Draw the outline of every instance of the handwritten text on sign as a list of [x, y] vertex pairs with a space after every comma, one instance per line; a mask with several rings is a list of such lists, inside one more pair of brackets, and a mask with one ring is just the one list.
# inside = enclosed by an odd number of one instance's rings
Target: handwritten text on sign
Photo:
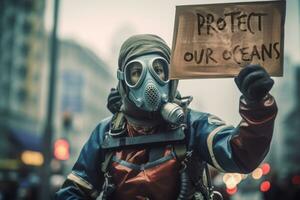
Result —
[[285, 1], [271, 1], [267, 2], [234, 3], [228, 4], [201, 5], [185, 6], [177, 6], [176, 11], [171, 66], [171, 71], [170, 75], [172, 79], [196, 78], [207, 77], [231, 77], [237, 75], [240, 69], [248, 64], [261, 64], [272, 76], [282, 76], [283, 70], [283, 34], [285, 10]]

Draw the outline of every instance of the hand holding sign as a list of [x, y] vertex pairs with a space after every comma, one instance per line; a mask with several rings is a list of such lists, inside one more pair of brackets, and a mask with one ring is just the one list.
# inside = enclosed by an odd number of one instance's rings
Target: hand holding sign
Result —
[[285, 9], [285, 1], [270, 1], [266, 2], [255, 2], [203, 5], [177, 6], [176, 12], [170, 75], [171, 79], [202, 78], [235, 77], [243, 67], [249, 64], [259, 64], [265, 67], [266, 71], [271, 75], [276, 76], [282, 76], [283, 72], [283, 41]]
[[252, 102], [258, 102], [262, 100], [268, 93], [271, 89], [274, 83], [273, 79], [271, 79], [269, 75], [264, 68], [258, 65], [249, 65], [242, 69], [236, 78], [234, 79], [237, 86], [247, 101]]

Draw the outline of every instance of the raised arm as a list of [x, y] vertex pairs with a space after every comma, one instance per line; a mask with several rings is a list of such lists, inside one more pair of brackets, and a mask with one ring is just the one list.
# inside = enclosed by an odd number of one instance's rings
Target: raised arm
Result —
[[212, 115], [208, 114], [191, 113], [192, 123], [192, 134], [195, 140], [194, 148], [205, 160], [218, 169], [222, 171], [231, 172], [248, 173], [255, 169], [265, 157], [269, 149], [273, 132], [274, 122], [277, 112], [277, 107], [274, 98], [268, 93], [273, 84], [273, 80], [269, 76], [266, 71], [259, 66], [251, 66], [244, 69], [235, 80], [243, 95], [240, 100], [240, 114], [242, 118], [241, 122], [236, 128], [226, 125], [223, 121]]

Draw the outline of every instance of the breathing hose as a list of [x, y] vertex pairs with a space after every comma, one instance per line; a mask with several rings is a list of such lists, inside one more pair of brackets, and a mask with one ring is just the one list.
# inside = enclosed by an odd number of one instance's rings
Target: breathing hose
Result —
[[180, 174], [180, 181], [181, 179], [180, 186], [180, 190], [177, 200], [186, 200], [188, 199], [189, 191], [190, 179], [187, 172], [187, 169], [186, 168], [182, 170]]

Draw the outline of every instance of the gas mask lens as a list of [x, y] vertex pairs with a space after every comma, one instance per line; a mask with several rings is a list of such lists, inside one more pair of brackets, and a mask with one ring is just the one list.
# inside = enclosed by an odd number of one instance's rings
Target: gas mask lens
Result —
[[134, 61], [127, 64], [125, 68], [125, 74], [126, 72], [125, 78], [128, 85], [132, 87], [136, 86], [141, 80], [142, 75], [143, 71], [143, 67], [141, 63], [137, 61]]
[[164, 82], [168, 81], [168, 71], [169, 65], [167, 61], [161, 58], [157, 58], [153, 60], [152, 64], [152, 68], [155, 73], [155, 76], [160, 79], [159, 80]]
[[159, 79], [163, 81], [167, 81], [168, 79], [168, 69], [169, 64], [165, 60], [157, 58], [157, 59], [154, 60], [152, 64], [153, 69], [156, 74], [159, 78]]

